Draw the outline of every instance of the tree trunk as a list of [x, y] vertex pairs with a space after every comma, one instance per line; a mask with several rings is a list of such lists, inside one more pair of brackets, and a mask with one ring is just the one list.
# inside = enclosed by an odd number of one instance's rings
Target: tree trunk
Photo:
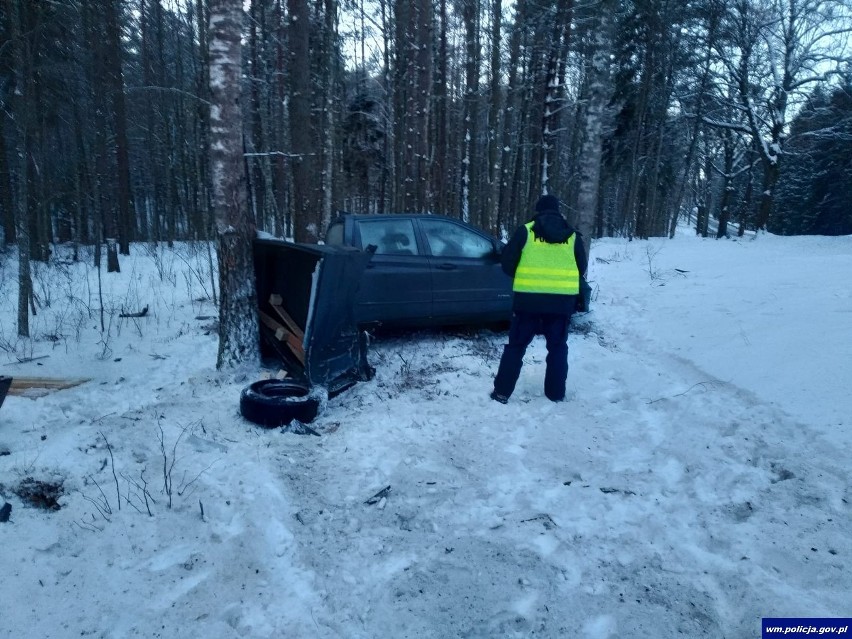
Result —
[[780, 170], [777, 156], [773, 159], [763, 158], [763, 174], [762, 189], [759, 201], [756, 220], [756, 228], [759, 230], [766, 230], [773, 207], [774, 191], [780, 176]]
[[94, 148], [95, 190], [97, 195], [94, 201], [100, 227], [99, 232], [95, 239], [98, 243], [106, 241], [107, 251], [107, 272], [120, 272], [118, 253], [118, 212], [115, 201], [117, 197], [113, 188], [116, 165], [109, 139], [112, 129], [111, 117], [113, 108], [107, 76], [109, 71], [102, 31], [104, 27], [103, 16], [96, 7], [86, 5], [83, 10], [87, 45], [93, 53], [92, 57], [93, 65], [89, 72], [89, 79], [92, 87], [95, 133]]
[[3, 242], [8, 246], [16, 243], [15, 215], [13, 202], [17, 199], [13, 196], [15, 176], [10, 169], [6, 150], [6, 127], [0, 125], [0, 149], [4, 150], [0, 154], [0, 217], [0, 224], [3, 230]]
[[509, 233], [519, 222], [519, 212], [514, 205], [513, 193], [515, 160], [519, 151], [517, 138], [519, 129], [518, 125], [521, 102], [521, 92], [518, 79], [518, 69], [520, 58], [522, 26], [525, 20], [526, 0], [519, 0], [515, 6], [515, 17], [510, 38], [509, 51], [506, 111], [503, 121], [503, 130], [500, 167], [500, 193], [496, 225], [506, 229]]
[[432, 174], [436, 213], [449, 214], [453, 207], [448, 197], [450, 184], [446, 173], [451, 169], [452, 163], [449, 149], [448, 86], [449, 81], [448, 66], [448, 25], [447, 0], [440, 0], [439, 9], [439, 29], [437, 59], [435, 73], [434, 101], [435, 137], [435, 159]]
[[[197, 0], [196, 13], [198, 38], [199, 66], [196, 84], [199, 99], [197, 103], [196, 136], [196, 170], [199, 194], [197, 206], [199, 207], [198, 215], [197, 236], [206, 240], [212, 240], [213, 217], [210, 206], [209, 175], [209, 158], [208, 154], [210, 122], [209, 87], [210, 82], [209, 73], [209, 60], [207, 38], [207, 29], [206, 0]], [[213, 294], [215, 300], [216, 293], [214, 287]]]
[[596, 12], [595, 18], [596, 26], [592, 36], [592, 46], [587, 71], [589, 77], [587, 103], [583, 132], [577, 205], [577, 228], [583, 237], [586, 251], [588, 255], [595, 222], [598, 200], [602, 152], [602, 131], [609, 86], [609, 68], [608, 59], [610, 54], [612, 21], [616, 6], [615, 0], [603, 0]]
[[333, 211], [335, 180], [335, 151], [334, 136], [336, 125], [334, 104], [337, 82], [338, 52], [336, 47], [337, 33], [337, 0], [323, 0], [324, 17], [322, 38], [323, 46], [321, 63], [323, 67], [322, 96], [322, 153], [321, 192], [322, 196], [320, 209], [321, 216], [318, 234], [326, 229], [331, 219]]
[[[159, 206], [160, 178], [158, 155], [159, 145], [155, 142], [157, 138], [155, 113], [159, 111], [157, 107], [157, 101], [160, 97], [158, 93], [153, 93], [150, 102], [150, 108], [144, 109], [144, 145], [147, 157], [146, 167], [147, 181], [147, 193], [145, 198], [147, 225], [143, 229], [147, 238], [155, 244], [161, 239]], [[151, 15], [155, 12], [155, 8], [149, 9], [146, 0], [140, 0], [140, 29], [141, 51], [140, 60], [142, 81], [143, 87], [150, 87], [154, 82], [154, 62], [153, 51], [157, 49], [158, 43], [152, 41], [152, 36], [150, 27]], [[204, 25], [205, 31], [208, 25]]]
[[[262, 16], [264, 11], [263, 3], [258, 0], [252, 0], [250, 7], [249, 46], [249, 57], [250, 112], [251, 135], [248, 150], [253, 153], [260, 153], [265, 147], [262, 115], [263, 111], [261, 104], [261, 84], [264, 80], [260, 49], [259, 38], [263, 38], [263, 34], [258, 35], [258, 27], [264, 23]], [[249, 158], [247, 162], [250, 168], [248, 174], [250, 181], [248, 192], [256, 223], [260, 228], [264, 228], [266, 216], [265, 193], [263, 169], [264, 160], [262, 156], [257, 155]]]
[[732, 183], [732, 177], [734, 166], [734, 144], [733, 135], [730, 130], [726, 130], [723, 135], [724, 153], [724, 169], [722, 174], [723, 182], [719, 213], [719, 221], [716, 235], [717, 239], [727, 236], [727, 228], [730, 218], [731, 197], [734, 190]]
[[416, 92], [415, 97], [416, 119], [411, 143], [416, 151], [416, 189], [415, 194], [418, 211], [433, 211], [434, 201], [430, 187], [432, 158], [430, 152], [429, 136], [432, 116], [431, 110], [432, 68], [432, 51], [433, 17], [432, 0], [419, 0], [417, 4], [416, 19], [416, 42], [417, 46], [416, 63]]
[[27, 166], [29, 164], [31, 119], [28, 101], [31, 97], [32, 52], [28, 46], [21, 27], [21, 17], [17, 0], [7, 0], [6, 5], [15, 88], [12, 94], [12, 108], [16, 125], [17, 151], [17, 166], [13, 168], [15, 188], [14, 199], [17, 204], [15, 210], [16, 231], [19, 259], [19, 283], [17, 334], [22, 337], [29, 337], [29, 306], [32, 295], [32, 284], [30, 266], [30, 246], [28, 201]]
[[124, 84], [121, 56], [122, 49], [121, 40], [121, 28], [119, 20], [119, 0], [106, 0], [104, 8], [106, 47], [106, 81], [109, 89], [115, 140], [118, 219], [118, 237], [120, 252], [125, 255], [130, 255], [129, 242], [135, 239], [136, 219], [131, 191], [129, 149]]
[[396, 168], [396, 135], [395, 122], [397, 93], [396, 84], [395, 67], [392, 69], [391, 54], [391, 47], [393, 28], [392, 21], [389, 15], [389, 0], [379, 0], [381, 11], [381, 19], [383, 43], [383, 66], [382, 70], [386, 96], [387, 110], [390, 114], [390, 121], [385, 123], [383, 141], [384, 160], [381, 169], [381, 182], [378, 212], [385, 212], [391, 204], [395, 202], [395, 191], [393, 185]]
[[556, 173], [558, 150], [558, 133], [561, 111], [563, 90], [560, 83], [563, 75], [563, 64], [570, 33], [570, 24], [573, 13], [573, 0], [562, 0], [557, 8], [545, 59], [542, 114], [540, 135], [541, 143], [541, 162], [539, 188], [541, 193], [549, 193], [551, 189], [551, 179]]
[[290, 99], [289, 103], [290, 137], [293, 156], [293, 199], [292, 203], [294, 234], [296, 242], [316, 242], [319, 238], [320, 216], [313, 194], [315, 155], [312, 147], [311, 106], [312, 102], [311, 65], [309, 38], [311, 27], [310, 17], [306, 0], [288, 0], [290, 15], [290, 26], [288, 30], [290, 49]]
[[[274, 20], [276, 25], [275, 36], [275, 75], [273, 82], [275, 100], [272, 111], [273, 117], [274, 143], [276, 149], [282, 150], [288, 147], [288, 137], [286, 131], [286, 124], [287, 120], [285, 104], [286, 96], [286, 83], [285, 79], [286, 63], [286, 49], [285, 42], [287, 30], [285, 24], [283, 0], [275, 0]], [[291, 231], [288, 200], [287, 196], [289, 188], [287, 164], [283, 155], [276, 155], [273, 160], [273, 190], [275, 194], [275, 234], [280, 237], [286, 237]]]
[[252, 242], [256, 234], [254, 221], [247, 208], [242, 136], [242, 116], [240, 102], [242, 10], [242, 0], [210, 0], [210, 36], [209, 40], [211, 116], [211, 190], [218, 240], [219, 274], [219, 345], [217, 368], [232, 368], [242, 363], [256, 361], [259, 356], [256, 298], [252, 254]]
[[461, 217], [465, 222], [472, 221], [482, 224], [481, 213], [478, 209], [478, 162], [477, 147], [479, 131], [479, 86], [480, 64], [479, 19], [479, 0], [463, 0], [462, 17], [465, 29], [466, 69], [464, 105], [462, 173], [462, 188]]
[[502, 0], [493, 0], [492, 13], [490, 74], [490, 106], [487, 125], [488, 136], [487, 171], [488, 191], [486, 195], [486, 205], [484, 209], [488, 224], [487, 228], [499, 232], [499, 204], [501, 169], [500, 161], [502, 156], [499, 148], [502, 137], [502, 128], [504, 121], [502, 116], [503, 106], [503, 92], [501, 80], [501, 46], [502, 30], [501, 26], [502, 10]]

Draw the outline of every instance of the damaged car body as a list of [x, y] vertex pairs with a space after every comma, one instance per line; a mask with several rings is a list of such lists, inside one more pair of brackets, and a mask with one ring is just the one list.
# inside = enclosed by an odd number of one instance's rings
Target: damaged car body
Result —
[[371, 258], [370, 253], [351, 248], [295, 243], [274, 239], [255, 239], [254, 244], [254, 257], [261, 356], [266, 360], [278, 360], [292, 378], [304, 382], [308, 387], [323, 386], [332, 396], [359, 381], [371, 379], [373, 372], [366, 359], [366, 335], [358, 329], [354, 314], [354, 298], [364, 271]]
[[429, 214], [343, 214], [330, 224], [325, 239], [326, 245], [351, 247], [367, 251], [371, 246], [375, 253], [364, 273], [355, 301], [356, 322], [362, 326], [431, 327], [509, 322], [512, 305], [512, 280], [502, 270], [500, 262], [502, 243], [474, 226], [446, 216]]
[[373, 375], [366, 359], [366, 335], [362, 329], [373, 326], [433, 326], [507, 321], [511, 313], [511, 280], [500, 270], [500, 242], [468, 224], [444, 216], [421, 214], [343, 215], [331, 223], [323, 245], [295, 243], [277, 239], [255, 239], [254, 260], [262, 358], [279, 360], [290, 377], [311, 386], [322, 385], [332, 394]]

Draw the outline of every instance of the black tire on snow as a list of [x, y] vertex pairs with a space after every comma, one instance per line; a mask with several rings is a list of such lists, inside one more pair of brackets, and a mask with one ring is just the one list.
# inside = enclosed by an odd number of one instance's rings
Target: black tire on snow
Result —
[[254, 423], [267, 427], [274, 427], [289, 424], [294, 418], [303, 423], [311, 423], [318, 413], [319, 403], [318, 398], [309, 396], [309, 387], [302, 383], [291, 380], [268, 379], [255, 382], [248, 386], [242, 391], [240, 399], [240, 412], [244, 418]]

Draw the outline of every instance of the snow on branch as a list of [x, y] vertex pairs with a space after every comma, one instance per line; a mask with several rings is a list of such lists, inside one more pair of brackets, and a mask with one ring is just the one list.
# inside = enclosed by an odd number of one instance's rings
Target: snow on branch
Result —
[[741, 124], [732, 122], [725, 122], [705, 116], [701, 118], [703, 123], [713, 127], [731, 130], [747, 135], [751, 135], [752, 133], [751, 129]]

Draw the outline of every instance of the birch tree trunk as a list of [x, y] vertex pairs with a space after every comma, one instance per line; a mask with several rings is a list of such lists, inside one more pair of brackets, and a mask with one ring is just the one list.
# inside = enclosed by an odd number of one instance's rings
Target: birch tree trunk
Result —
[[258, 328], [256, 318], [256, 297], [252, 257], [252, 241], [256, 233], [254, 220], [248, 212], [242, 137], [242, 116], [240, 103], [242, 0], [212, 0], [210, 4], [210, 36], [209, 41], [211, 117], [211, 191], [218, 241], [220, 295], [219, 300], [219, 345], [217, 368], [232, 368], [241, 363], [258, 360]]

